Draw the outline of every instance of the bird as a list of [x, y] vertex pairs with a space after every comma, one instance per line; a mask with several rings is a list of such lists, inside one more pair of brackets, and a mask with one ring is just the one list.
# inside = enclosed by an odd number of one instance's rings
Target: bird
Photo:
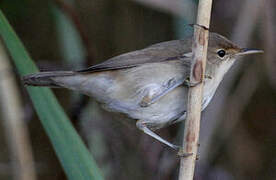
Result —
[[[65, 88], [80, 92], [93, 98], [102, 105], [102, 107], [108, 111], [119, 114], [123, 114], [136, 121], [136, 127], [148, 135], [176, 150], [179, 150], [179, 146], [171, 143], [159, 136], [155, 131], [186, 119], [187, 109], [187, 98], [189, 87], [192, 86], [189, 82], [190, 71], [192, 58], [192, 47], [193, 37], [191, 36], [181, 40], [173, 40], [154, 44], [145, 48], [113, 57], [103, 62], [84, 69], [72, 71], [58, 71], [40, 72], [23, 76], [23, 81], [25, 85], [34, 86], [45, 86], [57, 88]], [[242, 48], [218, 33], [213, 32], [209, 32], [209, 39], [205, 75], [205, 79], [203, 83], [203, 89], [202, 110], [204, 110], [210, 102], [224, 76], [237, 59], [245, 55], [259, 53], [263, 53], [263, 50]]]

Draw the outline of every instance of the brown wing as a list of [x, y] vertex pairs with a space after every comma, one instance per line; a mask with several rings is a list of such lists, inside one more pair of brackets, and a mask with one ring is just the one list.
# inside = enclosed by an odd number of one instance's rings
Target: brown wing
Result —
[[[131, 52], [120, 55], [112, 58], [102, 63], [89, 67], [89, 68], [77, 71], [78, 72], [95, 72], [99, 71], [112, 70], [126, 68], [134, 67], [145, 63], [150, 63], [166, 61], [180, 59], [185, 58], [185, 54], [191, 52], [191, 38], [189, 38], [185, 40], [176, 40], [155, 44], [150, 46], [144, 49]], [[185, 43], [185, 42], [189, 44], [188, 46], [183, 44]]]

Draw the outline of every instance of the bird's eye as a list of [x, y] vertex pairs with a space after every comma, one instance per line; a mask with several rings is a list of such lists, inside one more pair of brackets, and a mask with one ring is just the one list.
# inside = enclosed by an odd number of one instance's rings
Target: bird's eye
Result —
[[219, 50], [217, 53], [219, 57], [223, 58], [224, 57], [226, 53], [225, 50]]

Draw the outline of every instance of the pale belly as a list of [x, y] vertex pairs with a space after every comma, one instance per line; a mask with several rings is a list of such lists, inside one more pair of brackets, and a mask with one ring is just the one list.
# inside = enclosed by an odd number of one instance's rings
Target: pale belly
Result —
[[[154, 129], [157, 129], [185, 119], [186, 117], [186, 113], [188, 88], [183, 85], [177, 87], [167, 93], [155, 102], [143, 108], [140, 103], [144, 95], [143, 93], [146, 88], [153, 88], [153, 90], [166, 84], [171, 78], [175, 78], [177, 80], [183, 80], [184, 76], [181, 68], [173, 66], [169, 64], [158, 64], [158, 68], [147, 66], [147, 69], [143, 68], [141, 72], [138, 68], [134, 68], [127, 71], [121, 71], [101, 73], [97, 74], [97, 73], [90, 74], [56, 79], [56, 81], [62, 83], [63, 86], [74, 90], [78, 90], [94, 98], [99, 102], [109, 111], [121, 113], [125, 114], [131, 118], [137, 120], [142, 120]], [[213, 95], [210, 90], [212, 85], [211, 80], [205, 83], [204, 87], [203, 110], [209, 103]], [[167, 74], [162, 72], [167, 71]]]
[[[154, 129], [158, 129], [165, 126], [184, 120], [185, 120], [186, 116], [187, 99], [188, 89], [186, 86], [182, 85], [174, 89], [162, 97], [152, 104], [146, 107], [140, 107], [141, 96], [138, 92], [136, 88], [126, 88], [114, 80], [111, 79], [109, 75], [103, 75], [95, 77], [91, 77], [86, 81], [78, 85], [84, 87], [81, 91], [85, 94], [97, 99], [97, 101], [101, 103], [106, 110], [113, 112], [121, 113], [125, 114], [129, 117], [136, 120], [142, 120]], [[205, 89], [202, 107], [204, 109], [208, 105], [211, 100], [212, 96], [208, 95], [212, 92], [208, 91], [211, 85], [208, 81], [204, 88]], [[115, 87], [119, 85], [119, 88]]]
[[138, 120], [142, 120], [148, 124], [151, 128], [156, 129], [169, 125], [181, 120], [185, 119], [186, 110], [187, 88], [182, 86], [176, 88], [161, 98], [156, 102], [147, 107], [141, 107], [138, 101], [126, 102], [119, 101], [115, 100], [109, 103], [104, 105], [105, 109], [110, 111], [122, 113], [127, 114], [130, 118]]

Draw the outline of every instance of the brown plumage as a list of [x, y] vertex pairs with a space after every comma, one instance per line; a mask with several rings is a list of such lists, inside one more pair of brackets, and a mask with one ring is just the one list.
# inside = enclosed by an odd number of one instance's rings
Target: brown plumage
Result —
[[[75, 71], [65, 71], [43, 72], [24, 76], [23, 80], [26, 85], [41, 86], [62, 87], [78, 91], [94, 98], [104, 106], [107, 110], [125, 114], [131, 118], [137, 120], [136, 125], [140, 130], [175, 149], [178, 147], [166, 141], [152, 131], [186, 119], [186, 103], [189, 83], [186, 81], [190, 73], [190, 65], [192, 53], [191, 50], [192, 37], [183, 40], [177, 40], [165, 42], [153, 45], [143, 49], [117, 56], [106, 61], [83, 70]], [[245, 49], [241, 48], [219, 34], [214, 33], [210, 33], [206, 69], [206, 78], [204, 84], [204, 90], [202, 108], [203, 109], [208, 105], [224, 75], [229, 69], [237, 58], [243, 55], [253, 53], [259, 53], [262, 51]]]

